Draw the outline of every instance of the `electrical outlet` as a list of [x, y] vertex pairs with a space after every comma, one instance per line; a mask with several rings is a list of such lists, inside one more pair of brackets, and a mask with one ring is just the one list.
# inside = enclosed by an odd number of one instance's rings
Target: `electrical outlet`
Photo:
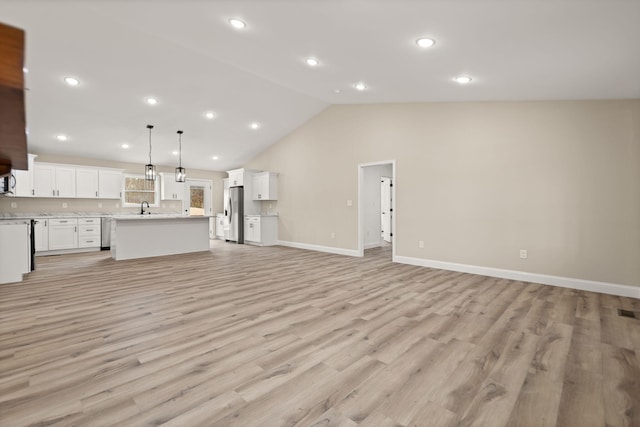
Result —
[[331, 238], [334, 239], [335, 239], [335, 232], [332, 232], [331, 234]]
[[520, 252], [520, 259], [526, 259], [528, 258], [528, 254], [527, 250], [523, 249], [521, 249]]
[[420, 240], [418, 243], [419, 248], [424, 248], [424, 241]]
[[17, 202], [11, 202], [11, 208], [17, 208]]
[[102, 203], [98, 203], [98, 208], [102, 208], [103, 206], [103, 204]]
[[66, 209], [68, 206], [69, 205], [65, 202], [62, 203], [62, 208]]
[[353, 201], [351, 200], [347, 200], [347, 202], [346, 203], [348, 207], [354, 206], [353, 205]]

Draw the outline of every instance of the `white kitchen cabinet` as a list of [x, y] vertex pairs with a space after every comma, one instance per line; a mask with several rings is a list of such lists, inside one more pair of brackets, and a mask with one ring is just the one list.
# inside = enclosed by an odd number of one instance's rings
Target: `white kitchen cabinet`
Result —
[[40, 163], [35, 163], [33, 179], [34, 185], [34, 195], [37, 197], [55, 197], [76, 198], [76, 168], [74, 167]]
[[78, 248], [99, 248], [101, 244], [101, 222], [100, 218], [78, 218]]
[[228, 175], [229, 188], [230, 187], [244, 186], [245, 176], [245, 170], [243, 169], [237, 169], [235, 170], [227, 171]]
[[78, 248], [78, 220], [75, 218], [53, 219], [49, 220], [49, 250], [55, 250], [74, 249]]
[[99, 198], [104, 199], [121, 199], [123, 184], [123, 170], [102, 169], [98, 169], [98, 186]]
[[181, 182], [175, 182], [175, 174], [168, 174], [160, 173], [161, 181], [161, 200], [182, 200], [184, 196], [185, 183]]
[[37, 219], [34, 227], [35, 239], [35, 251], [38, 252], [49, 251], [49, 219]]
[[220, 239], [224, 239], [224, 215], [222, 214], [216, 214], [215, 221], [215, 236]]
[[28, 170], [13, 170], [12, 173], [15, 178], [15, 187], [13, 190], [13, 197], [32, 197], [34, 193], [33, 186], [33, 175], [34, 161], [37, 156], [32, 154], [28, 154]]
[[30, 271], [29, 231], [29, 224], [26, 222], [0, 221], [0, 284], [6, 283], [19, 282], [23, 280], [23, 275]]
[[269, 216], [249, 215], [245, 216], [244, 225], [244, 239], [246, 243], [262, 246], [268, 246], [277, 244], [277, 216]]
[[98, 182], [99, 184], [98, 170], [95, 168], [76, 168], [76, 197], [81, 198], [98, 198], [99, 187]]
[[273, 172], [261, 172], [253, 174], [252, 196], [253, 200], [277, 200], [278, 196], [277, 192], [278, 182], [278, 174]]

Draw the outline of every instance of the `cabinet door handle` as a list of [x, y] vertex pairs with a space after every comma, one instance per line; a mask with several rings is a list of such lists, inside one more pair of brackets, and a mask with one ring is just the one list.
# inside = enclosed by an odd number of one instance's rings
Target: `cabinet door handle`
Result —
[[57, 196], [59, 196], [59, 190], [57, 190]]
[[93, 243], [93, 240], [88, 240], [86, 241], [84, 242], [86, 243]]
[[55, 194], [55, 190], [52, 190], [52, 191], [53, 196], [57, 195]]
[[36, 195], [35, 194], [35, 190], [33, 188], [32, 190], [32, 196]]
[[86, 229], [85, 231], [89, 232], [94, 231], [93, 229]]
[[77, 232], [77, 226], [74, 226], [74, 232]]
[[69, 221], [63, 220], [65, 221], [61, 220], [60, 223], [66, 223]]
[[96, 191], [96, 197], [98, 197], [98, 191]]
[[47, 227], [47, 221], [46, 219], [44, 223], [45, 227]]

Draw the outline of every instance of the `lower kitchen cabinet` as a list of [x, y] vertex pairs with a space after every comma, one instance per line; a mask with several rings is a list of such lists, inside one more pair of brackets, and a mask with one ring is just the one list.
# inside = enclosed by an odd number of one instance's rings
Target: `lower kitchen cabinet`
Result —
[[277, 237], [278, 233], [277, 229], [278, 223], [278, 218], [274, 216], [246, 215], [244, 221], [244, 239], [246, 243], [262, 246], [277, 245]]
[[35, 231], [35, 243], [36, 253], [40, 253], [41, 256], [47, 252], [61, 251], [78, 252], [90, 250], [100, 249], [101, 245], [101, 218], [67, 218], [57, 218], [37, 219], [34, 229]]
[[215, 236], [220, 239], [224, 239], [224, 215], [222, 214], [216, 214], [215, 221]]
[[49, 219], [37, 219], [34, 227], [35, 239], [35, 252], [49, 251]]
[[74, 249], [78, 247], [78, 220], [75, 218], [67, 218], [65, 219], [53, 219], [49, 220], [49, 250], [55, 250]]

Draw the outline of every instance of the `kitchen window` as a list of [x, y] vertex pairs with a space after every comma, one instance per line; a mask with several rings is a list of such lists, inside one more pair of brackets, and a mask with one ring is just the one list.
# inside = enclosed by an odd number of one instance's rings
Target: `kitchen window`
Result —
[[144, 201], [148, 202], [150, 206], [159, 206], [158, 186], [159, 178], [154, 181], [145, 180], [144, 175], [124, 175], [123, 207], [139, 207], [142, 202]]

